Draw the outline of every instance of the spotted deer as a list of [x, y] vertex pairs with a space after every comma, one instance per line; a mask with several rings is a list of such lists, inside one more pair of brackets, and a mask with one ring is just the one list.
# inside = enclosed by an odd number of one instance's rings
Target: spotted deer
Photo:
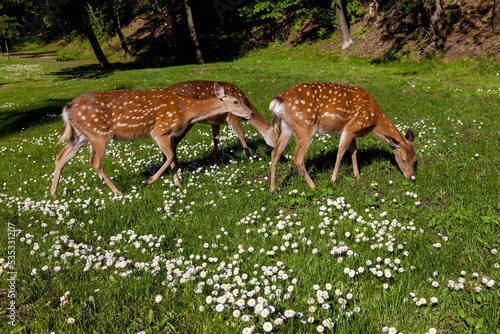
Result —
[[393, 148], [398, 165], [408, 179], [414, 175], [414, 165], [417, 159], [413, 148], [414, 132], [409, 128], [404, 137], [379, 107], [372, 95], [360, 88], [333, 83], [320, 82], [318, 83], [300, 83], [290, 88], [273, 99], [270, 104], [270, 109], [273, 114], [273, 127], [280, 132], [276, 145], [271, 154], [271, 175], [270, 192], [275, 193], [276, 165], [281, 155], [293, 134], [295, 134], [297, 142], [293, 160], [300, 174], [312, 190], [315, 186], [304, 165], [304, 160], [314, 133], [331, 133], [341, 136], [335, 165], [332, 177], [332, 183], [337, 179], [340, 163], [348, 146], [351, 153], [354, 176], [359, 179], [356, 138], [364, 136], [372, 132], [384, 140]]
[[[272, 127], [250, 102], [242, 91], [235, 84], [224, 82], [218, 82], [227, 92], [243, 100], [246, 106], [251, 109], [255, 117], [247, 121], [260, 132], [266, 142], [270, 147], [274, 147], [277, 139], [277, 134]], [[240, 123], [244, 118], [231, 113], [227, 113], [205, 118], [199, 122], [212, 125], [213, 141], [214, 145], [213, 158], [217, 162], [217, 151], [219, 139], [220, 126], [228, 124], [232, 127], [240, 140], [247, 157], [251, 157]], [[193, 98], [210, 98], [214, 96], [213, 85], [213, 81], [194, 81], [180, 82], [166, 89], [167, 90], [181, 95]], [[176, 145], [185, 136], [192, 126], [187, 127], [184, 133], [176, 138]]]
[[62, 115], [64, 125], [59, 138], [59, 143], [69, 139], [66, 145], [56, 157], [56, 166], [50, 194], [55, 198], [62, 170], [69, 159], [82, 147], [89, 141], [92, 149], [89, 165], [105, 182], [116, 195], [123, 195], [106, 174], [102, 167], [102, 162], [106, 148], [111, 139], [123, 141], [129, 141], [152, 137], [158, 144], [167, 159], [158, 171], [149, 179], [144, 184], [149, 185], [158, 179], [171, 163], [175, 186], [181, 186], [178, 176], [178, 164], [173, 143], [175, 137], [182, 135], [192, 124], [209, 117], [215, 116], [229, 112], [246, 119], [252, 119], [255, 115], [247, 106], [242, 98], [225, 92], [224, 88], [217, 83], [213, 83], [214, 97], [207, 99], [195, 99], [182, 96], [166, 90], [155, 89], [143, 90], [120, 90], [101, 92], [88, 92], [77, 97], [63, 107]]

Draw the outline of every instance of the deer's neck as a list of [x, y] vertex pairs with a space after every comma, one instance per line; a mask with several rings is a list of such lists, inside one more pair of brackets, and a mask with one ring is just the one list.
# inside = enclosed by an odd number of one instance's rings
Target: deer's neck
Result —
[[206, 99], [191, 99], [184, 101], [182, 110], [183, 109], [187, 115], [186, 120], [189, 124], [195, 123], [203, 120], [207, 118], [221, 114], [227, 112], [223, 107], [222, 101], [217, 97]]
[[373, 132], [375, 134], [386, 141], [385, 136], [389, 136], [398, 140], [404, 142], [405, 140], [397, 128], [389, 119], [383, 112], [379, 112], [377, 125], [374, 127]]

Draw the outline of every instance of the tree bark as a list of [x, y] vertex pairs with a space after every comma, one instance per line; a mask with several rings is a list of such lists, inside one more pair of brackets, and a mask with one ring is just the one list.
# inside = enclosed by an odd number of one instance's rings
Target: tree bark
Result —
[[129, 61], [132, 57], [127, 45], [125, 39], [121, 30], [121, 26], [120, 21], [118, 7], [115, 7], [113, 3], [112, 6], [112, 12], [113, 10], [112, 17], [114, 26], [119, 38], [121, 46], [124, 52], [127, 59]]
[[197, 37], [195, 28], [192, 14], [191, 7], [189, 3], [189, 0], [184, 0], [184, 4], [186, 9], [187, 19], [188, 24], [191, 37], [193, 45], [195, 49], [195, 55], [197, 60], [199, 64], [203, 64], [204, 60], [202, 54]]
[[335, 2], [335, 8], [337, 20], [338, 25], [341, 33], [342, 39], [342, 48], [343, 50], [349, 47], [353, 42], [353, 41], [350, 36], [349, 27], [346, 19], [344, 7], [342, 4], [342, 0], [334, 0]]
[[492, 15], [492, 23], [493, 31], [495, 31], [499, 29], [500, 25], [500, 1], [498, 0], [494, 0]]
[[427, 18], [428, 19], [433, 36], [434, 41], [438, 47], [443, 47], [444, 43], [446, 40], [448, 34], [449, 28], [447, 20], [447, 16], [445, 12], [442, 5], [442, 0], [422, 0], [423, 2]]

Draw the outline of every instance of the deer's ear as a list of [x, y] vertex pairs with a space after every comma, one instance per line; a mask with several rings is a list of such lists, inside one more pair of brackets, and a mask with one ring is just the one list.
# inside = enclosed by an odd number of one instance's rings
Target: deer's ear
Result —
[[222, 98], [226, 97], [226, 93], [224, 89], [221, 85], [216, 82], [214, 82], [214, 92], [216, 96], [222, 99]]
[[410, 143], [413, 143], [414, 139], [414, 133], [411, 128], [408, 128], [408, 129], [405, 136], [406, 141]]
[[390, 136], [384, 135], [384, 136], [386, 140], [393, 149], [396, 150], [399, 148], [400, 144], [400, 142], [396, 139]]

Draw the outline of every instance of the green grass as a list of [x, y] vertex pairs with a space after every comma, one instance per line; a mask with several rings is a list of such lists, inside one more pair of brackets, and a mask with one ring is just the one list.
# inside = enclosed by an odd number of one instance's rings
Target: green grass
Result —
[[[61, 62], [51, 58], [0, 60], [0, 92], [0, 209], [1, 331], [74, 333], [95, 332], [242, 333], [246, 327], [255, 326], [255, 332], [263, 332], [265, 322], [283, 319], [272, 331], [276, 333], [316, 333], [325, 320], [335, 324], [332, 333], [381, 333], [384, 329], [407, 333], [427, 333], [432, 327], [441, 333], [500, 333], [500, 259], [496, 251], [500, 246], [500, 153], [500, 66], [476, 60], [408, 62], [383, 62], [321, 54], [314, 46], [291, 49], [270, 48], [229, 63], [142, 69], [123, 67], [102, 73], [86, 61]], [[89, 147], [82, 149], [64, 168], [57, 201], [49, 196], [55, 157], [62, 147], [54, 145], [63, 122], [59, 116], [62, 105], [83, 92], [121, 88], [164, 88], [180, 81], [199, 79], [231, 81], [241, 88], [266, 119], [272, 119], [267, 106], [273, 97], [297, 82], [328, 81], [359, 85], [371, 93], [399, 129], [414, 128], [419, 163], [414, 182], [405, 181], [388, 146], [373, 135], [358, 140], [361, 179], [353, 179], [350, 158], [344, 158], [336, 184], [330, 183], [339, 137], [316, 135], [305, 160], [318, 189], [313, 192], [293, 169], [294, 138], [278, 165], [278, 194], [269, 195], [269, 149], [256, 130], [246, 123], [242, 124], [254, 158], [248, 161], [230, 127], [222, 128], [218, 165], [212, 161], [210, 126], [196, 125], [178, 148], [183, 187], [177, 190], [168, 171], [149, 188], [141, 185], [162, 163], [161, 153], [152, 140], [110, 143], [103, 166], [125, 196], [117, 199], [88, 166]], [[234, 301], [225, 300], [226, 310], [217, 313], [215, 300], [208, 304], [207, 297], [220, 298], [226, 291], [233, 293]], [[272, 307], [275, 312], [264, 317], [256, 314], [250, 298]], [[15, 299], [16, 324], [10, 326], [7, 307]], [[17, 273], [14, 299], [9, 296], [11, 272]], [[16, 229], [15, 248], [9, 247], [9, 229]], [[11, 249], [15, 254], [15, 266], [6, 267], [9, 257]], [[250, 316], [248, 321], [232, 315], [235, 310]], [[246, 308], [235, 305], [246, 294]], [[295, 317], [282, 319], [289, 310], [297, 312]], [[426, 304], [416, 305], [424, 297]]]

